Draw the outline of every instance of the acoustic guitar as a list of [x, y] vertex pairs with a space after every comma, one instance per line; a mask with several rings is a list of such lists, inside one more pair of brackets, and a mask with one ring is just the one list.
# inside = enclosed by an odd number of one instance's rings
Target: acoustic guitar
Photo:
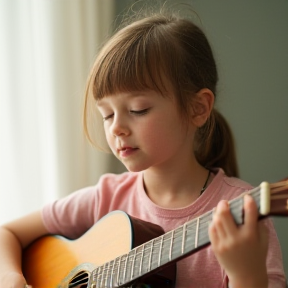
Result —
[[[206, 246], [209, 245], [208, 226], [212, 219], [213, 209], [196, 218], [189, 221], [172, 231], [165, 233], [160, 226], [132, 217], [121, 211], [114, 211], [106, 215], [81, 237], [76, 240], [70, 240], [60, 236], [45, 236], [32, 243], [28, 248], [23, 251], [23, 271], [28, 283], [35, 288], [91, 288], [134, 287], [175, 287], [176, 262]], [[245, 194], [250, 194], [254, 199], [258, 207], [259, 215], [259, 220], [270, 215], [288, 215], [288, 180], [270, 184], [266, 182], [229, 202], [231, 212], [238, 226], [243, 224], [243, 199]]]

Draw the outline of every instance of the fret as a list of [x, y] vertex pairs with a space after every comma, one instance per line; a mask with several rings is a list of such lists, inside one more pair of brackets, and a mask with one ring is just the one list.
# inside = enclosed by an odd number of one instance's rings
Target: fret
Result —
[[123, 276], [122, 281], [123, 279], [122, 283], [124, 284], [125, 283], [127, 267], [128, 258], [129, 258], [127, 254], [124, 256], [126, 256], [124, 266]]
[[94, 287], [92, 288], [96, 288], [97, 286], [97, 280], [96, 282], [97, 278], [98, 270], [99, 267], [96, 267], [92, 272], [92, 283], [91, 288]]
[[102, 288], [104, 284], [104, 288], [105, 286], [106, 278], [107, 280], [105, 273], [106, 275], [107, 270], [106, 265], [107, 267], [107, 263], [106, 263], [102, 266], [104, 267], [103, 270], [101, 282], [101, 286]]
[[161, 263], [162, 250], [163, 244], [164, 235], [161, 236], [159, 251], [158, 263], [158, 267], [160, 267]]
[[[181, 226], [174, 230], [173, 245], [172, 255], [172, 259], [175, 259], [181, 256], [182, 255], [183, 239], [183, 226]], [[185, 244], [184, 247], [185, 249]]]
[[[199, 241], [201, 237], [200, 233], [202, 228], [201, 226], [201, 230], [199, 227], [197, 232], [197, 223], [201, 219], [197, 219], [197, 218], [190, 221], [185, 224], [186, 228], [186, 235], [185, 244], [182, 255], [193, 250], [193, 248], [194, 250], [196, 245], [199, 246]], [[199, 226], [198, 227], [200, 226], [200, 222], [199, 222]], [[197, 234], [198, 233], [198, 236]]]
[[105, 264], [105, 268], [106, 276], [104, 273], [104, 287], [108, 287], [108, 283], [110, 268], [109, 270], [110, 266], [110, 262], [108, 262]]
[[119, 264], [117, 268], [116, 281], [116, 283], [119, 287], [120, 283], [119, 283], [120, 269], [121, 257], [119, 257]]
[[186, 228], [187, 232], [186, 241], [185, 253], [189, 251], [191, 251], [191, 249], [195, 249], [195, 236], [197, 223], [196, 222], [194, 218], [193, 220], [188, 223]]
[[200, 218], [200, 220], [199, 227], [200, 225], [199, 232], [198, 243], [197, 247], [200, 247], [210, 242], [209, 236], [208, 232], [210, 223], [212, 221], [213, 215], [213, 211], [210, 211], [208, 212]]
[[170, 236], [171, 232], [167, 232], [169, 233], [165, 233], [162, 237], [163, 237], [162, 250], [162, 254], [161, 259], [162, 259], [161, 263], [162, 265], [169, 262], [169, 256], [170, 240]]
[[101, 284], [103, 280], [103, 266], [101, 266], [99, 267], [98, 268], [97, 285], [96, 283], [97, 287], [101, 287], [103, 285]]
[[118, 258], [114, 259], [113, 262], [111, 272], [110, 283], [110, 287], [113, 287], [114, 283], [113, 284], [114, 276], [115, 266], [115, 262], [116, 262]]
[[139, 275], [142, 275], [142, 270], [143, 260], [144, 256], [145, 244], [144, 244], [139, 247], [142, 247], [141, 255], [140, 260], [139, 271]]
[[141, 274], [144, 274], [150, 271], [149, 269], [151, 269], [151, 266], [148, 265], [151, 263], [151, 256], [152, 258], [150, 251], [151, 253], [151, 249], [152, 249], [150, 245], [152, 245], [152, 241], [148, 241], [150, 242], [146, 242], [143, 248], [143, 258], [141, 272], [142, 270]]
[[159, 259], [161, 259], [161, 253], [162, 253], [160, 249], [162, 240], [162, 237], [158, 237], [154, 239], [153, 246], [152, 260], [151, 269], [155, 269], [159, 267]]
[[153, 250], [154, 244], [154, 238], [151, 242], [150, 240], [151, 245], [149, 257], [148, 266], [148, 271], [151, 271], [151, 263]]
[[174, 234], [174, 230], [172, 230], [171, 233], [170, 250], [169, 248], [169, 261], [173, 260], [172, 259], [172, 250], [173, 246]]
[[98, 267], [92, 271], [92, 280], [95, 281], [96, 281], [99, 267]]
[[121, 257], [120, 255], [118, 268], [116, 282], [119, 287], [121, 285], [120, 280], [121, 267], [122, 263], [122, 258], [126, 256], [124, 255], [122, 255]]
[[131, 249], [133, 250], [129, 251], [127, 259], [126, 267], [126, 271], [125, 282], [126, 282], [131, 280], [131, 275], [133, 267], [133, 263], [132, 263], [135, 251], [135, 249]]
[[135, 248], [135, 253], [133, 272], [133, 279], [137, 278], [137, 277], [141, 276], [140, 272], [140, 268], [139, 268], [141, 264], [142, 260], [142, 253], [143, 247], [142, 245]]
[[183, 226], [182, 241], [181, 250], [181, 254], [185, 253], [184, 252], [185, 247], [186, 233], [187, 224], [186, 222]]
[[138, 249], [134, 249], [130, 251], [134, 251], [134, 254], [132, 258], [131, 267], [132, 265], [131, 269], [130, 280], [132, 280], [134, 275], [133, 276], [134, 272], [134, 268], [136, 255], [136, 250]]
[[195, 248], [199, 247], [198, 246], [198, 241], [199, 227], [200, 219], [198, 216], [197, 221], [196, 228], [195, 239], [194, 244], [195, 242]]

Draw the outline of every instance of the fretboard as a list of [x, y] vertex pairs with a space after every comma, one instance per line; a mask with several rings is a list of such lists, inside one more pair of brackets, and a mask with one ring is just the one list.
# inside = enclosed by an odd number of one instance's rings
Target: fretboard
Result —
[[[92, 272], [92, 278], [97, 287], [118, 287], [129, 283], [160, 267], [189, 255], [197, 251], [210, 243], [208, 232], [208, 226], [212, 220], [213, 210], [211, 210], [202, 215], [187, 222], [181, 226], [141, 245], [133, 249], [128, 253], [120, 256], [115, 259], [100, 266]], [[243, 222], [243, 194], [229, 202], [231, 212], [235, 221], [240, 226]], [[258, 187], [248, 192], [254, 198], [259, 210], [260, 204], [260, 188]]]

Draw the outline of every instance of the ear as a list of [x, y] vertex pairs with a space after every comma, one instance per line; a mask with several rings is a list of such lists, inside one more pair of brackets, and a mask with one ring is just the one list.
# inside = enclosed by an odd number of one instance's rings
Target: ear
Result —
[[195, 94], [192, 101], [191, 112], [192, 118], [191, 118], [193, 123], [196, 127], [200, 127], [204, 125], [209, 117], [214, 105], [214, 97], [215, 99], [214, 93], [210, 90], [206, 88], [203, 88]]

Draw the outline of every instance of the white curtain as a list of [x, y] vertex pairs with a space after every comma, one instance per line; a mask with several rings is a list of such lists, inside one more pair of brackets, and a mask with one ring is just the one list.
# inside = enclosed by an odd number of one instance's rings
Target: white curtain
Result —
[[111, 170], [111, 156], [97, 151], [88, 145], [82, 129], [82, 103], [86, 80], [98, 47], [112, 28], [114, 13], [112, 0], [0, 0], [0, 147], [0, 224], [36, 209], [40, 209], [42, 205], [82, 187], [95, 184], [101, 174]]

